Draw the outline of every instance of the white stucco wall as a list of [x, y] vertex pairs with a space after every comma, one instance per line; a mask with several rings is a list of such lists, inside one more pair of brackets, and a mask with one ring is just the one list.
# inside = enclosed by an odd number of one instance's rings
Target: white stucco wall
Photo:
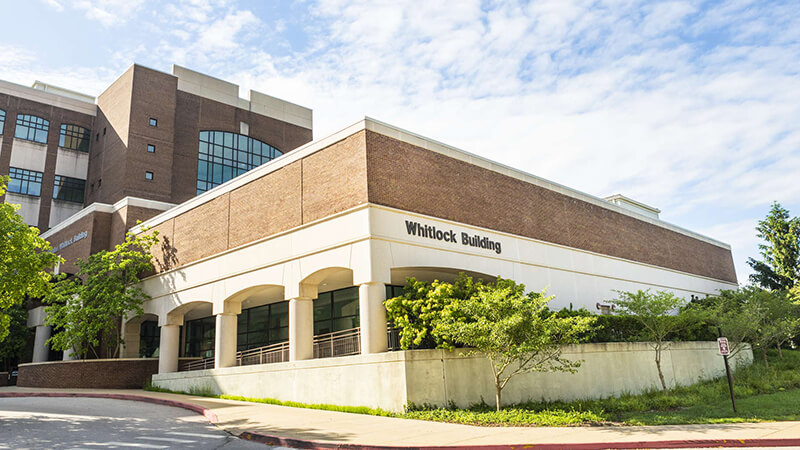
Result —
[[83, 209], [83, 205], [80, 203], [71, 202], [56, 200], [51, 200], [51, 206], [49, 222], [49, 228], [51, 228], [79, 212]]
[[75, 150], [59, 148], [57, 154], [55, 174], [85, 180], [87, 179], [89, 159], [89, 153]]
[[34, 226], [37, 226], [38, 222], [41, 199], [39, 197], [35, 197], [13, 193], [8, 193], [7, 191], [5, 200], [7, 203], [20, 205], [18, 212], [24, 219], [26, 224]]
[[[45, 170], [45, 165], [47, 149], [47, 145], [19, 139], [15, 139], [12, 145], [10, 165], [12, 167], [20, 168], [42, 172]], [[54, 131], [50, 130], [51, 134]]]
[[[494, 401], [494, 387], [488, 360], [480, 357], [462, 357], [459, 353], [440, 350], [414, 350], [260, 365], [154, 375], [153, 382], [155, 386], [178, 391], [188, 391], [194, 388], [210, 389], [213, 393], [301, 402], [373, 407], [399, 411], [410, 403], [445, 406], [451, 403], [465, 407], [483, 400], [490, 404]], [[503, 392], [504, 405], [531, 400], [569, 400], [599, 398], [628, 393], [639, 393], [659, 385], [651, 347], [645, 343], [608, 343], [571, 346], [563, 354], [570, 359], [585, 361], [577, 373], [536, 373], [520, 375], [510, 382]], [[674, 344], [665, 353], [662, 362], [666, 379], [670, 387], [721, 376], [725, 373], [722, 357], [718, 355], [715, 342], [687, 342]], [[747, 349], [738, 355], [734, 365], [752, 363], [752, 353]]]

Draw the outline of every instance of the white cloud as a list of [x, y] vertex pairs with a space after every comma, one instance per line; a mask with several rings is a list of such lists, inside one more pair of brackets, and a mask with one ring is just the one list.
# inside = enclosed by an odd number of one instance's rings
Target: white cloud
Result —
[[44, 3], [59, 12], [63, 12], [64, 8], [57, 0], [42, 0], [43, 2]]
[[96, 20], [106, 27], [110, 27], [125, 22], [131, 18], [140, 8], [144, 4], [145, 0], [73, 0], [73, 7], [80, 10], [84, 10], [87, 18]]

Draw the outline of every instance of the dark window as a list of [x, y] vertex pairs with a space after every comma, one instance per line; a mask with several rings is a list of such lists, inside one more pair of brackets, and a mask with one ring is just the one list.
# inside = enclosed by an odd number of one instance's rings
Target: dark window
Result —
[[15, 138], [41, 143], [47, 143], [49, 127], [49, 121], [32, 115], [17, 115], [15, 134]]
[[56, 175], [55, 177], [53, 195], [53, 199], [79, 203], [83, 203], [84, 199], [85, 185], [85, 180], [63, 176]]
[[288, 301], [277, 303], [246, 309], [238, 316], [237, 333], [237, 346], [239, 351], [288, 341]]
[[90, 143], [90, 130], [76, 125], [62, 124], [60, 130], [59, 147], [87, 152], [88, 152]]
[[140, 328], [139, 356], [143, 358], [153, 357], [160, 344], [160, 330], [157, 321], [145, 321], [141, 323]]
[[314, 334], [316, 335], [329, 333], [359, 327], [359, 310], [358, 287], [351, 287], [330, 292], [320, 293], [314, 301]]
[[200, 131], [199, 136], [199, 154], [197, 184], [197, 194], [200, 194], [231, 179], [282, 155], [280, 151], [270, 145], [244, 135], [229, 132], [213, 131]]
[[155, 151], [155, 146], [151, 144], [147, 144], [147, 152], [154, 153]]
[[102, 179], [98, 179], [98, 188], [100, 188], [102, 183]]
[[41, 189], [43, 174], [42, 172], [33, 171], [11, 167], [9, 169], [9, 174], [10, 178], [8, 186], [8, 192], [11, 192], [28, 195], [37, 197], [41, 195]]
[[146, 171], [145, 174], [145, 179], [148, 180], [153, 180], [154, 175], [153, 174], [152, 172], [148, 171]]
[[105, 136], [107, 131], [106, 127], [104, 127], [103, 130], [103, 135]]
[[157, 127], [157, 119], [153, 118], [150, 118], [149, 121], [149, 125], [153, 127]]
[[4, 125], [5, 121], [6, 113], [5, 111], [0, 109], [0, 135], [2, 135], [4, 130]]
[[215, 317], [211, 316], [205, 318], [187, 321], [185, 326], [186, 336], [184, 352], [184, 356], [191, 357], [212, 357], [214, 352], [215, 328]]

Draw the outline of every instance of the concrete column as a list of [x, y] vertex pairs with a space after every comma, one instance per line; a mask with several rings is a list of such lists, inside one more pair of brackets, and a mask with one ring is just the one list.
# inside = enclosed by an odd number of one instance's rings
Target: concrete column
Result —
[[305, 297], [289, 299], [289, 349], [290, 361], [304, 360], [313, 358], [313, 331], [314, 327], [313, 308], [313, 299]]
[[35, 328], [35, 336], [32, 362], [46, 362], [49, 358], [49, 348], [46, 342], [51, 336], [51, 327], [48, 325], [37, 325]]
[[383, 303], [386, 299], [386, 288], [384, 283], [371, 282], [359, 285], [359, 309], [361, 336], [361, 353], [364, 354], [385, 352], [388, 350], [387, 323], [386, 309]]
[[233, 313], [221, 313], [215, 315], [216, 319], [215, 338], [215, 345], [214, 368], [232, 367], [236, 365], [237, 337], [237, 314]]
[[62, 360], [65, 361], [76, 360], [78, 357], [77, 353], [71, 348], [70, 349], [64, 350]]
[[176, 324], [166, 324], [160, 326], [159, 366], [158, 371], [159, 374], [163, 373], [178, 372], [178, 362], [180, 335], [180, 326]]
[[125, 323], [123, 326], [123, 337], [124, 343], [121, 356], [124, 358], [139, 358], [140, 342], [140, 333], [141, 323], [137, 320], [133, 320]]

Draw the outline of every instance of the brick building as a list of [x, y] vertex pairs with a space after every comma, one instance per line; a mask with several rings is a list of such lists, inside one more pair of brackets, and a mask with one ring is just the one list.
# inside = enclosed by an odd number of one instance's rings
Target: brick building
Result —
[[[219, 392], [302, 401], [343, 403], [336, 395], [354, 397], [365, 385], [339, 389], [314, 377], [323, 372], [368, 367], [380, 371], [401, 362], [387, 352], [395, 343], [381, 302], [398, 291], [407, 277], [450, 280], [462, 271], [482, 278], [506, 277], [556, 296], [551, 307], [582, 307], [601, 312], [614, 290], [665, 289], [684, 297], [709, 295], [737, 284], [729, 245], [659, 220], [658, 210], [620, 195], [598, 198], [369, 118], [311, 143], [311, 111], [251, 91], [249, 101], [238, 98], [237, 87], [175, 66], [172, 76], [135, 65], [96, 100], [96, 106], [81, 99], [82, 116], [68, 117], [90, 130], [84, 201], [68, 219], [56, 212], [57, 200], [43, 194], [53, 187], [43, 180], [41, 202], [52, 206], [25, 209], [26, 219], [50, 226], [45, 236], [68, 261], [118, 242], [127, 230], [157, 229], [163, 241], [155, 253], [158, 271], [141, 282], [150, 297], [143, 317], [125, 318], [125, 357], [159, 357], [159, 372], [153, 382], [174, 389], [212, 385]], [[44, 180], [58, 175], [59, 141], [50, 135], [40, 171]], [[9, 119], [23, 110], [0, 103]], [[4, 140], [0, 167], [18, 167], [8, 162]], [[179, 357], [198, 358], [193, 364], [179, 368]], [[252, 378], [259, 370], [271, 372], [259, 381]], [[244, 385], [257, 386], [258, 392], [237, 390]]]
[[[59, 271], [74, 274], [76, 259], [112, 247], [123, 240], [125, 232], [139, 220], [145, 220], [312, 140], [312, 110], [251, 90], [248, 99], [239, 98], [239, 86], [177, 66], [168, 74], [134, 64], [96, 98], [37, 82], [29, 88], [0, 80], [0, 174], [11, 176], [5, 201], [20, 205], [20, 213], [28, 224], [38, 227], [66, 261]], [[48, 358], [42, 344], [49, 334], [40, 311], [30, 315], [30, 325], [38, 328], [33, 360]]]

